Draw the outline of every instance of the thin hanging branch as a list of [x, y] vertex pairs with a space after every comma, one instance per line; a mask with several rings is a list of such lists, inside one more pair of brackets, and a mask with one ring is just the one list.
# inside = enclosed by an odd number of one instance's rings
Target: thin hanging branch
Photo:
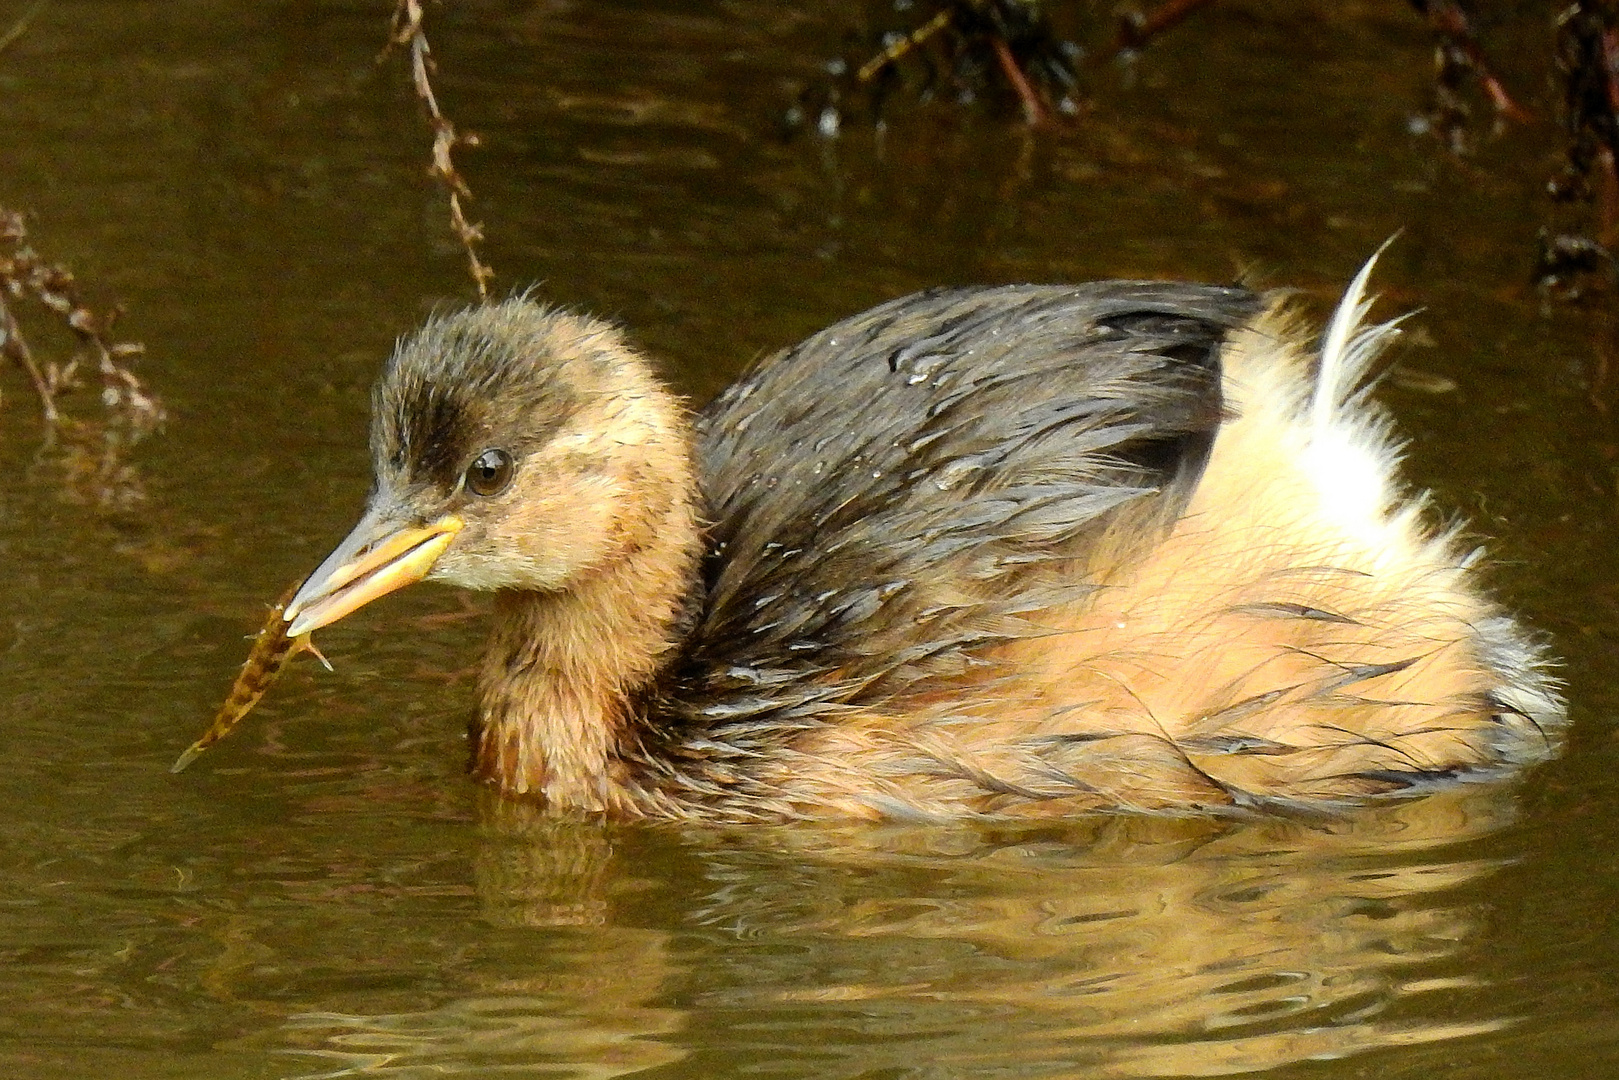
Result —
[[475, 134], [460, 134], [439, 108], [429, 77], [436, 70], [423, 29], [423, 0], [397, 0], [391, 21], [388, 43], [383, 52], [384, 58], [396, 48], [409, 47], [413, 82], [417, 95], [425, 108], [434, 136], [429, 174], [444, 187], [449, 196], [451, 227], [467, 253], [469, 271], [477, 287], [480, 299], [487, 300], [489, 283], [494, 277], [494, 270], [480, 259], [477, 246], [484, 239], [481, 226], [469, 222], [463, 208], [463, 199], [470, 201], [473, 194], [453, 162], [453, 150], [459, 146], [475, 147], [480, 142]]
[[1411, 6], [1424, 16], [1438, 37], [1437, 58], [1439, 84], [1442, 90], [1451, 89], [1470, 72], [1483, 90], [1498, 115], [1520, 123], [1529, 123], [1534, 119], [1530, 111], [1516, 101], [1493, 70], [1478, 42], [1466, 13], [1454, 0], [1409, 0]]
[[[0, 253], [0, 352], [24, 369], [39, 396], [44, 419], [53, 426], [62, 420], [55, 400], [59, 393], [76, 385], [84, 352], [94, 361], [101, 383], [103, 404], [112, 417], [122, 422], [135, 440], [157, 428], [165, 419], [164, 407], [127, 365], [145, 352], [142, 344], [112, 341], [112, 331], [121, 309], [116, 308], [100, 315], [84, 304], [75, 276], [62, 265], [45, 262], [29, 243], [23, 215], [0, 207], [0, 242], [7, 249]], [[7, 301], [31, 299], [59, 316], [77, 338], [82, 350], [65, 364], [47, 363], [43, 368], [36, 362]]]
[[5, 299], [5, 295], [0, 292], [0, 353], [21, 367], [29, 377], [39, 398], [46, 423], [52, 425], [58, 423], [60, 417], [54, 401], [54, 394], [49, 383], [34, 360], [31, 351]]
[[[866, 89], [875, 112], [898, 76], [899, 65], [907, 58], [918, 60], [932, 82], [940, 70], [962, 91], [984, 82], [984, 70], [979, 61], [992, 61], [1020, 102], [1027, 122], [1033, 127], [1050, 123], [1053, 113], [1070, 114], [1077, 110], [1070, 95], [1076, 81], [1073, 64], [1077, 50], [1056, 36], [1040, 8], [1026, 0], [933, 0], [934, 11], [909, 31], [885, 34], [879, 51], [856, 69], [853, 83]], [[818, 125], [824, 136], [834, 136], [839, 126], [838, 93], [834, 88], [820, 112]]]
[[1120, 11], [1117, 17], [1117, 33], [1114, 48], [1115, 55], [1139, 52], [1155, 38], [1180, 24], [1213, 0], [1167, 0], [1147, 14], [1130, 7]]
[[11, 26], [4, 34], [0, 34], [0, 52], [4, 51], [24, 34], [34, 19], [50, 0], [36, 0]]
[[[127, 459], [131, 448], [163, 423], [167, 415], [160, 400], [146, 388], [128, 365], [145, 351], [139, 344], [115, 341], [112, 333], [120, 310], [97, 313], [84, 302], [74, 275], [61, 265], [47, 262], [30, 246], [23, 215], [0, 208], [0, 354], [25, 371], [37, 396], [46, 427], [44, 441], [34, 464], [56, 482], [65, 498], [113, 511], [130, 511], [144, 502], [147, 496], [138, 468]], [[60, 319], [78, 341], [78, 350], [64, 363], [37, 359], [18, 320], [20, 305], [39, 305]], [[100, 419], [69, 416], [61, 408], [59, 398], [82, 385], [88, 367], [99, 377], [103, 414]]]

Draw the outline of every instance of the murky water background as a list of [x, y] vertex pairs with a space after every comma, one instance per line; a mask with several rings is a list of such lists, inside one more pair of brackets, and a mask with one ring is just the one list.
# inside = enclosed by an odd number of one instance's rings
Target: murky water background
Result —
[[[130, 309], [124, 330], [150, 347], [143, 372], [171, 406], [169, 429], [136, 455], [150, 497], [138, 514], [105, 515], [40, 460], [36, 406], [15, 371], [0, 386], [0, 1075], [15, 1077], [619, 1076], [713, 1077], [1202, 1076], [1261, 1070], [1294, 1077], [1592, 1077], [1619, 1070], [1616, 490], [1619, 433], [1586, 391], [1613, 300], [1546, 311], [1528, 281], [1558, 141], [1547, 122], [1546, 13], [1531, 5], [1489, 33], [1493, 55], [1542, 117], [1459, 162], [1407, 128], [1429, 93], [1430, 39], [1404, 3], [1224, 4], [1150, 50], [1130, 78], [1107, 65], [1091, 75], [1097, 106], [1073, 131], [1032, 133], [995, 110], [899, 107], [883, 134], [854, 121], [836, 143], [778, 138], [780, 114], [861, 19], [851, 3], [455, 2], [430, 23], [445, 107], [486, 145], [462, 156], [500, 281], [623, 319], [694, 396], [710, 394], [752, 356], [880, 300], [934, 283], [1162, 276], [1228, 279], [1240, 270], [1299, 288], [1318, 311], [1384, 237], [1403, 230], [1380, 275], [1388, 312], [1416, 307], [1399, 377], [1381, 391], [1411, 438], [1412, 475], [1492, 538], [1499, 588], [1566, 656], [1575, 727], [1567, 755], [1510, 789], [1472, 789], [1340, 820], [1242, 824], [1111, 819], [1025, 830], [809, 827], [731, 832], [553, 823], [483, 800], [461, 773], [479, 605], [425, 587], [370, 608], [322, 636], [336, 675], [301, 661], [239, 734], [178, 778], [166, 771], [222, 695], [268, 602], [341, 536], [364, 498], [366, 389], [392, 338], [467, 285], [439, 196], [423, 179], [427, 137], [398, 66], [375, 67], [387, 3], [54, 0], [0, 57], [0, 203], [30, 210], [36, 245]], [[36, 349], [64, 348], [36, 322]]]

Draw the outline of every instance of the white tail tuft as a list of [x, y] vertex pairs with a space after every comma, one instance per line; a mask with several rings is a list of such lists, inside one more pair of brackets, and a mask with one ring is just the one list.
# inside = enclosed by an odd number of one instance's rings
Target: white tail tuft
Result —
[[[1402, 318], [1368, 325], [1365, 320], [1373, 301], [1365, 295], [1369, 277], [1390, 239], [1370, 257], [1349, 285], [1323, 336], [1314, 388], [1304, 420], [1305, 448], [1300, 461], [1321, 497], [1321, 505], [1346, 536], [1353, 536], [1373, 550], [1381, 550], [1402, 526], [1394, 512], [1400, 501], [1396, 476], [1400, 447], [1382, 413], [1366, 400], [1375, 381], [1367, 377], [1376, 359], [1398, 333]], [[1420, 501], [1406, 504], [1405, 513], [1415, 513]]]
[[1341, 408], [1358, 400], [1368, 391], [1367, 374], [1373, 362], [1399, 333], [1399, 325], [1407, 316], [1402, 316], [1385, 323], [1363, 325], [1375, 297], [1366, 297], [1366, 286], [1379, 258], [1396, 238], [1390, 236], [1365, 263], [1349, 285], [1332, 318], [1323, 337], [1311, 411], [1311, 428], [1318, 436], [1330, 429]]

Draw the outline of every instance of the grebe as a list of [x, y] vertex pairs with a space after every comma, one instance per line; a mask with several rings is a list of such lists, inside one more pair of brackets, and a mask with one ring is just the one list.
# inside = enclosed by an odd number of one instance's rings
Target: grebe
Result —
[[1115, 810], [1206, 812], [1277, 804], [1330, 805], [1510, 769], [1554, 752], [1565, 713], [1541, 647], [1483, 595], [1454, 529], [1434, 532], [1394, 477], [1400, 452], [1384, 412], [1368, 399], [1367, 370], [1396, 328], [1365, 324], [1367, 263], [1313, 351], [1281, 300], [1239, 288], [1145, 282], [937, 289], [890, 301], [769, 357], [693, 418], [612, 325], [517, 298], [438, 317], [398, 346], [374, 389], [371, 443], [376, 480], [363, 518], [286, 606], [291, 637], [326, 626], [375, 598], [424, 577], [496, 594], [470, 763], [476, 777], [560, 811], [626, 817], [750, 820], [829, 816], [926, 819]]

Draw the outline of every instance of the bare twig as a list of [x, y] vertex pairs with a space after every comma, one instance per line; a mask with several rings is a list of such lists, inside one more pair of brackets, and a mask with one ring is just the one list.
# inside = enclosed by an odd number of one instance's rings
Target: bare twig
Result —
[[[30, 298], [59, 315], [93, 357], [101, 383], [103, 404], [111, 415], [126, 424], [134, 441], [158, 427], [165, 418], [163, 407], [125, 363], [145, 352], [140, 344], [111, 341], [111, 331], [119, 313], [118, 308], [99, 315], [84, 304], [74, 275], [61, 265], [45, 262], [27, 242], [27, 232], [22, 214], [0, 209], [0, 240], [11, 249], [0, 256], [0, 290], [13, 299]], [[28, 373], [39, 395], [45, 420], [54, 425], [61, 419], [54, 399], [61, 390], [76, 385], [78, 357], [60, 366], [52, 364], [39, 368], [8, 306], [0, 318], [1, 350]]]
[[0, 352], [17, 364], [27, 373], [40, 400], [45, 421], [53, 425], [59, 421], [59, 414], [55, 406], [53, 390], [32, 357], [32, 353], [5, 300], [4, 295], [0, 293]]
[[1561, 201], [1596, 201], [1598, 209], [1597, 236], [1602, 244], [1613, 244], [1619, 216], [1619, 176], [1614, 165], [1619, 152], [1619, 18], [1608, 4], [1576, 1], [1558, 15], [1555, 57], [1563, 96], [1559, 117], [1566, 137], [1566, 164], [1548, 184], [1552, 196]]
[[896, 34], [886, 42], [882, 50], [861, 66], [857, 73], [857, 79], [863, 83], [868, 83], [886, 68], [950, 25], [953, 13], [951, 9], [945, 7], [916, 29], [907, 34]]
[[1492, 69], [1474, 34], [1467, 16], [1454, 0], [1409, 0], [1412, 6], [1425, 17], [1439, 38], [1439, 58], [1442, 82], [1448, 69], [1458, 72], [1469, 70], [1473, 72], [1498, 115], [1520, 123], [1532, 122], [1533, 115], [1515, 100]]
[[[146, 497], [137, 468], [126, 460], [130, 448], [163, 423], [166, 415], [162, 405], [127, 365], [144, 351], [140, 345], [111, 339], [118, 309], [99, 315], [84, 303], [73, 275], [63, 266], [45, 262], [29, 244], [23, 215], [0, 208], [0, 353], [25, 371], [38, 397], [47, 432], [37, 463], [62, 482], [65, 497], [109, 509], [130, 510]], [[14, 307], [16, 301], [32, 301], [58, 316], [78, 340], [80, 352], [63, 363], [37, 361], [19, 324]], [[62, 412], [57, 398], [80, 385], [80, 367], [92, 360], [100, 381], [105, 418], [98, 421], [71, 418]]]
[[1118, 17], [1115, 53], [1120, 54], [1139, 52], [1153, 39], [1176, 26], [1213, 0], [1167, 0], [1147, 15], [1135, 10], [1126, 10]]
[[454, 164], [452, 153], [457, 146], [476, 147], [479, 140], [475, 134], [458, 134], [454, 125], [441, 111], [429, 79], [434, 67], [422, 24], [424, 16], [422, 0], [398, 0], [391, 21], [389, 40], [383, 55], [387, 55], [395, 48], [409, 47], [413, 82], [417, 95], [427, 112], [434, 136], [429, 174], [445, 188], [449, 196], [451, 228], [467, 252], [469, 274], [473, 277], [481, 299], [487, 299], [489, 282], [494, 278], [494, 270], [480, 259], [476, 246], [484, 239], [481, 226], [471, 223], [464, 214], [462, 200], [473, 198], [470, 189]]
[[[1072, 61], [1077, 50], [1057, 37], [1035, 0], [933, 0], [934, 12], [909, 31], [885, 33], [880, 50], [856, 69], [855, 80], [872, 94], [873, 110], [906, 57], [916, 58], [927, 71], [930, 86], [938, 69], [928, 55], [934, 52], [942, 62], [947, 76], [964, 93], [986, 82], [983, 61], [992, 60], [1022, 104], [1025, 118], [1032, 127], [1049, 122], [1052, 111], [1071, 114], [1078, 111], [1069, 94], [1076, 82]], [[818, 126], [828, 137], [837, 131], [837, 93], [833, 89]]]
[[24, 12], [0, 38], [0, 53], [8, 48], [25, 33], [32, 21], [46, 5], [50, 0], [36, 0], [36, 2]]
[[1043, 126], [1048, 120], [1047, 112], [1040, 97], [1021, 68], [1010, 46], [1004, 39], [997, 37], [991, 39], [992, 48], [1003, 73], [1018, 96], [1023, 107], [1026, 123], [1032, 126]]

